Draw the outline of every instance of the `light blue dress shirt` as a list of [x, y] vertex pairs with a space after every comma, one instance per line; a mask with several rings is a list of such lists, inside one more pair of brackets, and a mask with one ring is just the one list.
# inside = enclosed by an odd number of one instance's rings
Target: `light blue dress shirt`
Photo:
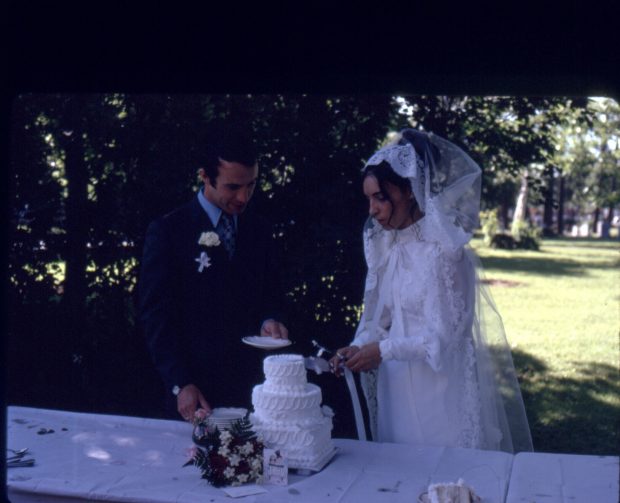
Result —
[[[220, 217], [222, 213], [222, 209], [221, 209], [212, 203], [204, 196], [203, 189], [198, 192], [198, 199], [200, 204], [207, 214], [209, 218], [212, 223], [214, 228], [216, 228]], [[237, 230], [237, 215], [233, 215], [233, 219], [235, 227], [235, 230]]]

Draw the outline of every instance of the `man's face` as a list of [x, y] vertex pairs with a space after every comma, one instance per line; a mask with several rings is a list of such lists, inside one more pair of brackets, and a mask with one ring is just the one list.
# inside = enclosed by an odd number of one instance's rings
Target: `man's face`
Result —
[[214, 183], [215, 187], [211, 184], [209, 178], [202, 169], [199, 172], [201, 178], [204, 183], [204, 194], [207, 199], [225, 212], [230, 215], [238, 215], [244, 211], [252, 195], [257, 182], [258, 172], [258, 168], [257, 164], [251, 167], [245, 166], [239, 163], [221, 160], [218, 170], [219, 172]]

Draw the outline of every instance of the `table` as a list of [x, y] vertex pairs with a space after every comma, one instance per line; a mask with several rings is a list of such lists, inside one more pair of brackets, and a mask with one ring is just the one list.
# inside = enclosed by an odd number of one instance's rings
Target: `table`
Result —
[[[8, 492], [12, 502], [61, 501], [68, 497], [86, 501], [99, 500], [129, 502], [231, 502], [222, 490], [208, 485], [194, 466], [182, 467], [188, 456], [188, 449], [192, 446], [190, 425], [184, 422], [15, 407], [9, 407], [7, 421], [7, 446], [17, 448], [28, 446], [37, 463], [35, 467], [10, 469], [7, 474]], [[369, 502], [414, 502], [430, 482], [455, 481], [461, 476], [489, 501], [504, 501], [513, 457], [507, 453], [431, 447], [413, 447], [405, 445], [367, 442], [345, 439], [334, 439], [338, 452], [334, 458], [321, 472], [307, 476], [291, 475], [287, 487], [267, 486], [268, 494], [244, 497], [243, 502]], [[39, 428], [52, 428], [54, 433], [38, 435]]]
[[[182, 467], [192, 446], [190, 425], [181, 421], [175, 421], [38, 409], [12, 406], [8, 408], [7, 427], [7, 446], [14, 448], [28, 447], [36, 461], [36, 467], [10, 469], [7, 473], [8, 494], [12, 502], [104, 501], [165, 503], [172, 502], [230, 503], [231, 499], [220, 489], [209, 486], [194, 466]], [[513, 501], [529, 501], [517, 498], [527, 497], [527, 471], [520, 469], [512, 481], [513, 460], [526, 467], [533, 466], [528, 457], [501, 452], [432, 447], [416, 447], [399, 444], [365, 442], [347, 439], [334, 439], [338, 451], [335, 457], [321, 472], [307, 476], [291, 474], [288, 486], [264, 486], [267, 494], [248, 496], [240, 499], [243, 503], [280, 502], [326, 502], [353, 503], [414, 502], [430, 483], [455, 481], [462, 476], [486, 502], [504, 502], [507, 495]], [[38, 435], [40, 428], [52, 428], [54, 433]], [[532, 454], [534, 460], [547, 459], [538, 454]], [[614, 479], [606, 474], [600, 477], [607, 482]], [[581, 501], [604, 501], [589, 498]]]
[[518, 453], [514, 458], [508, 494], [506, 503], [541, 502], [549, 503], [570, 502], [601, 502], [618, 503], [620, 494], [619, 479], [620, 469], [618, 457], [541, 453]]

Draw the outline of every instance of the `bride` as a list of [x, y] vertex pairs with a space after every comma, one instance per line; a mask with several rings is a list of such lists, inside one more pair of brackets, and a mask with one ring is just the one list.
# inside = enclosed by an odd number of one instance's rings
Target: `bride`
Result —
[[479, 279], [480, 262], [467, 244], [478, 222], [480, 198], [481, 171], [474, 161], [458, 147], [434, 134], [404, 129], [394, 143], [382, 148], [369, 159], [363, 170], [363, 191], [369, 202], [369, 217], [364, 233], [364, 249], [368, 268], [364, 296], [364, 311], [351, 346], [339, 349], [332, 361], [334, 369], [343, 364], [352, 371], [359, 372], [370, 412], [370, 424], [373, 437], [376, 441], [501, 450], [512, 452], [532, 450], [531, 436], [510, 352], [507, 346], [502, 323], [491, 298]]

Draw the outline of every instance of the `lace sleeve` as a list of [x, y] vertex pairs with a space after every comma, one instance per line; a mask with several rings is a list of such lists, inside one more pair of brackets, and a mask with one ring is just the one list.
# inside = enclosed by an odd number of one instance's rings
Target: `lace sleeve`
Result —
[[422, 304], [422, 318], [415, 327], [409, 327], [416, 335], [407, 334], [403, 337], [390, 337], [380, 342], [382, 359], [410, 360], [423, 358], [436, 371], [442, 370], [442, 362], [447, 354], [454, 354], [465, 349], [464, 344], [467, 334], [471, 335], [471, 329], [474, 311], [475, 275], [470, 263], [466, 258], [462, 248], [454, 252], [448, 252], [435, 245], [427, 261], [428, 272]]
[[361, 347], [362, 345], [381, 340], [387, 335], [387, 330], [390, 325], [390, 315], [387, 309], [384, 308], [379, 322], [375, 330], [370, 330], [368, 322], [369, 318], [376, 308], [379, 301], [379, 289], [380, 277], [385, 273], [385, 269], [380, 262], [379, 258], [385, 254], [384, 245], [384, 237], [378, 228], [374, 226], [373, 222], [369, 219], [366, 224], [363, 237], [365, 258], [368, 270], [367, 271], [363, 303], [363, 311], [354, 339], [351, 344]]
[[386, 338], [390, 323], [390, 315], [388, 310], [384, 309], [375, 330], [369, 329], [368, 317], [368, 313], [373, 311], [377, 304], [377, 299], [378, 295], [376, 291], [365, 292], [364, 301], [364, 310], [359, 323], [354, 339], [351, 344], [360, 347], [368, 343], [380, 341]]

